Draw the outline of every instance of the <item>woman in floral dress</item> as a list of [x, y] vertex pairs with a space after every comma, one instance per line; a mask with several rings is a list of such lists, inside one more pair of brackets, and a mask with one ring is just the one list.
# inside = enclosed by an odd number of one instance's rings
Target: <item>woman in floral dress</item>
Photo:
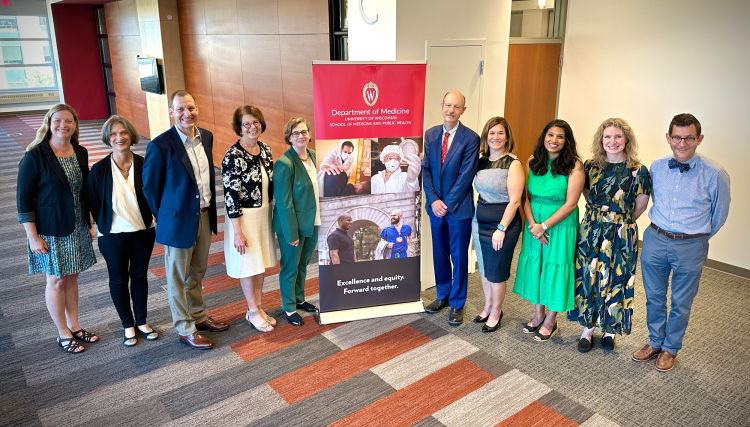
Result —
[[602, 347], [610, 350], [614, 348], [614, 334], [630, 334], [632, 323], [633, 287], [638, 256], [638, 231], [636, 220], [646, 209], [651, 191], [651, 185], [648, 169], [639, 162], [637, 156], [637, 142], [632, 129], [624, 119], [612, 118], [602, 122], [594, 135], [591, 150], [593, 155], [584, 165], [586, 180], [584, 190], [587, 202], [585, 216], [580, 226], [575, 265], [575, 309], [568, 312], [567, 320], [580, 322], [584, 329], [578, 344], [579, 352], [588, 352], [592, 346], [594, 329], [598, 327], [604, 334], [601, 343]]
[[240, 278], [240, 283], [248, 304], [246, 319], [251, 326], [262, 332], [271, 332], [276, 321], [265, 313], [261, 305], [261, 298], [265, 269], [277, 265], [275, 243], [271, 227], [273, 187], [273, 162], [271, 148], [258, 140], [267, 127], [262, 112], [255, 106], [247, 105], [237, 109], [233, 116], [233, 127], [237, 135], [241, 137], [227, 152], [222, 162], [222, 174], [224, 189], [226, 216], [224, 239], [224, 250], [228, 277]]

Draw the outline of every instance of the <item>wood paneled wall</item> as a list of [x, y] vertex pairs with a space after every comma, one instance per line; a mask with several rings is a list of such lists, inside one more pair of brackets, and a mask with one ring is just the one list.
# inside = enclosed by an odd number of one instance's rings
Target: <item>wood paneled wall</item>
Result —
[[150, 137], [150, 130], [146, 96], [141, 89], [136, 57], [141, 53], [141, 40], [139, 28], [136, 0], [121, 0], [113, 2], [105, 3], [105, 13], [115, 89], [118, 114], [131, 121], [140, 135]]
[[288, 147], [283, 140], [283, 126], [292, 117], [306, 117], [313, 125], [313, 93], [311, 61], [330, 59], [328, 11], [328, 0], [177, 0], [184, 74], [186, 89], [195, 95], [199, 111], [199, 125], [214, 132], [214, 162], [219, 165], [227, 149], [239, 139], [231, 127], [232, 115], [235, 109], [245, 104], [253, 104], [260, 108], [265, 117], [267, 129], [260, 139], [270, 145], [276, 160]]
[[508, 121], [513, 131], [516, 144], [516, 153], [520, 160], [525, 163], [531, 155], [538, 138], [547, 123], [555, 118], [555, 114], [559, 72], [559, 58], [561, 50], [561, 44], [518, 44], [509, 46], [509, 52], [504, 116]]

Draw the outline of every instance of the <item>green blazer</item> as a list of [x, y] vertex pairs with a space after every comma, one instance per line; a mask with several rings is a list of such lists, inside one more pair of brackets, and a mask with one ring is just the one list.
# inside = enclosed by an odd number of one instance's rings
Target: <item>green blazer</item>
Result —
[[[277, 233], [280, 243], [286, 244], [298, 240], [300, 236], [307, 237], [313, 236], [316, 213], [317, 208], [313, 185], [302, 161], [294, 149], [290, 147], [274, 164], [273, 172], [275, 203], [273, 214], [272, 228]], [[316, 164], [316, 155], [314, 150], [306, 149], [314, 167]]]

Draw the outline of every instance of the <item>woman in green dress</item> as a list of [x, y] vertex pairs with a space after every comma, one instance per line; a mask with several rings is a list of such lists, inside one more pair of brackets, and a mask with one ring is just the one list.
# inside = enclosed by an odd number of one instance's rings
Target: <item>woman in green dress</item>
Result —
[[614, 346], [614, 334], [630, 334], [632, 322], [633, 286], [638, 255], [638, 231], [636, 220], [645, 210], [648, 204], [651, 187], [648, 169], [639, 162], [637, 156], [637, 142], [632, 129], [624, 119], [612, 118], [602, 122], [594, 135], [591, 148], [592, 158], [584, 162], [585, 180], [584, 192], [587, 202], [585, 215], [581, 225], [575, 260], [575, 308], [567, 313], [568, 320], [580, 323], [585, 328], [578, 343], [579, 352], [589, 352], [592, 346], [594, 329], [598, 327], [604, 333], [601, 344], [604, 349], [612, 350]]
[[523, 206], [526, 220], [513, 292], [535, 305], [535, 317], [523, 327], [523, 333], [534, 334], [537, 341], [548, 341], [557, 331], [556, 313], [572, 310], [574, 306], [573, 292], [574, 288], [574, 258], [578, 228], [578, 203], [585, 180], [582, 162], [577, 153], [576, 144], [570, 125], [562, 120], [554, 120], [546, 125], [539, 138], [527, 165], [527, 187]]

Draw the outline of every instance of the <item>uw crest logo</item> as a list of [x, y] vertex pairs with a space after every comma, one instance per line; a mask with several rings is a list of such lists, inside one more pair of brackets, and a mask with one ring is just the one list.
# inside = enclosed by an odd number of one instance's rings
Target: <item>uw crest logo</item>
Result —
[[377, 85], [373, 82], [369, 82], [364, 86], [363, 91], [363, 98], [366, 104], [370, 107], [374, 106], [378, 99], [379, 94], [379, 90]]

